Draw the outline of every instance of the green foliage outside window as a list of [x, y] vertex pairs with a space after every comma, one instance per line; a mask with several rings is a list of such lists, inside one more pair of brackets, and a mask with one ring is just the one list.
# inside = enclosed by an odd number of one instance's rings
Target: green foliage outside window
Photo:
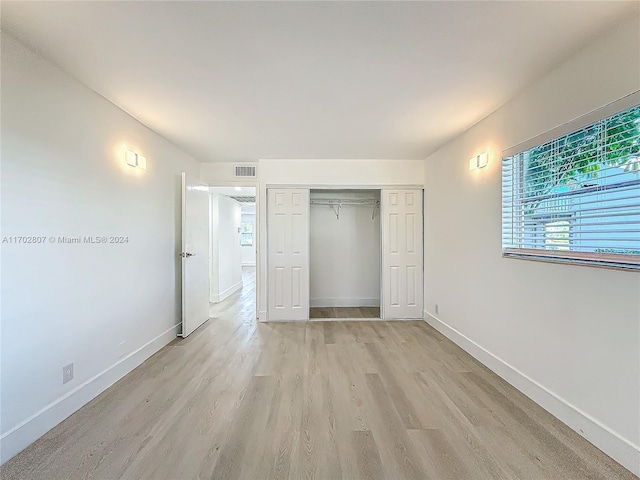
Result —
[[596, 178], [601, 170], [612, 167], [620, 167], [627, 171], [640, 173], [640, 105], [603, 120], [571, 134], [530, 149], [525, 172], [525, 188], [530, 212], [551, 193], [562, 187], [571, 188], [585, 187], [584, 183]]

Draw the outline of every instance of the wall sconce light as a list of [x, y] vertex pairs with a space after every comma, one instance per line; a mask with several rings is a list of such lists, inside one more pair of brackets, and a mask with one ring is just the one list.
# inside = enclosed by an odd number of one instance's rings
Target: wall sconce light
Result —
[[488, 162], [488, 154], [489, 153], [485, 152], [475, 156], [469, 160], [469, 170], [473, 170], [483, 168], [487, 166]]
[[139, 168], [146, 169], [146, 158], [135, 152], [131, 150], [125, 148], [124, 151], [125, 160], [128, 165]]

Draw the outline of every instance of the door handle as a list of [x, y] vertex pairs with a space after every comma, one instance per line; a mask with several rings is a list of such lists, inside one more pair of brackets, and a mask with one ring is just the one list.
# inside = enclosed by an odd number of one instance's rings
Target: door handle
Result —
[[183, 258], [187, 258], [197, 255], [194, 253], [187, 252], [183, 252], [179, 255]]

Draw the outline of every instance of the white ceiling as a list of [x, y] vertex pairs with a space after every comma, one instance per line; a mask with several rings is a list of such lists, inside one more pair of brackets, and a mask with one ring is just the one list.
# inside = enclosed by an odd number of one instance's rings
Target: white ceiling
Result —
[[626, 15], [637, 15], [637, 2], [132, 2], [2, 2], [2, 27], [133, 116], [201, 161], [251, 161], [268, 158], [391, 158], [420, 159], [483, 118], [531, 82]]

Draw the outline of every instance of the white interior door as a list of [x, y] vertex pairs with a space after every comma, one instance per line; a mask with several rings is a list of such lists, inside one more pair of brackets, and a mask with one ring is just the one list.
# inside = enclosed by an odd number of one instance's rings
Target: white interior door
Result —
[[209, 318], [209, 292], [210, 288], [209, 267], [209, 186], [200, 183], [182, 172], [182, 248], [181, 253], [182, 261], [182, 327], [180, 335], [184, 337], [188, 336]]
[[383, 319], [410, 319], [423, 317], [423, 235], [422, 190], [382, 190], [382, 199], [383, 261], [382, 277], [383, 293]]
[[310, 202], [308, 189], [268, 189], [267, 235], [268, 249], [268, 320], [308, 320], [309, 316], [309, 214]]

